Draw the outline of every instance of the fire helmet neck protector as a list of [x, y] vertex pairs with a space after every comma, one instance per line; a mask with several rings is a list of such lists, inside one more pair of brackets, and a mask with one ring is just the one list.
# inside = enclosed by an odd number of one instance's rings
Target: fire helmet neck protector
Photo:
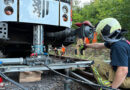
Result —
[[104, 41], [111, 43], [113, 43], [123, 39], [122, 35], [121, 26], [119, 22], [114, 18], [107, 18], [102, 20], [98, 23], [98, 24], [96, 28], [96, 32], [99, 34], [101, 34], [102, 38], [103, 36]]

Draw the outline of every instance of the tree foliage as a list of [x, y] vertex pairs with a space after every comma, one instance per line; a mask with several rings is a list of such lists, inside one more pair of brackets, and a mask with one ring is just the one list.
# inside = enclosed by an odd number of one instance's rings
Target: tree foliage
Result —
[[116, 18], [120, 23], [123, 29], [129, 30], [128, 31], [128, 32], [126, 36], [129, 41], [130, 39], [130, 9], [129, 11], [130, 7], [130, 1], [128, 0], [93, 0], [95, 1], [89, 4], [86, 4], [85, 6], [81, 8], [77, 6], [74, 7], [73, 12], [73, 25], [74, 29], [76, 26], [74, 24], [78, 22], [82, 22], [86, 20], [87, 20], [91, 21], [93, 25], [94, 25], [100, 21], [101, 20], [105, 18], [112, 17]]

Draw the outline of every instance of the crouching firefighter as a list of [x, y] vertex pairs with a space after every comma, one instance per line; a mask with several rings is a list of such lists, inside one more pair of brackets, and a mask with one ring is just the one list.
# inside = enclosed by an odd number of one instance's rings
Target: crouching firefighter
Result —
[[113, 88], [120, 88], [118, 87], [125, 88], [130, 88], [130, 42], [123, 37], [123, 32], [124, 34], [125, 30], [121, 29], [121, 26], [119, 22], [114, 18], [107, 18], [102, 20], [97, 24], [96, 28], [96, 32], [101, 35], [105, 43], [98, 43], [88, 44], [84, 47], [89, 48], [94, 48], [98, 49], [105, 48], [109, 48], [111, 52], [110, 53], [111, 62], [112, 63], [108, 64], [102, 61], [95, 61], [95, 63], [91, 66], [94, 74], [94, 76], [99, 84], [106, 85], [104, 86], [109, 86]]

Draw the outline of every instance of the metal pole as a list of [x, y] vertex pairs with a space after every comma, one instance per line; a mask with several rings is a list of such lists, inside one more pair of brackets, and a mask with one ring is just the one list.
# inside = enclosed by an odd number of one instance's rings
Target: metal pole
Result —
[[92, 85], [88, 85], [95, 89], [97, 89], [97, 87], [95, 87], [91, 86], [96, 84], [91, 81], [77, 74], [73, 72], [70, 72], [71, 75], [84, 81]]
[[34, 25], [33, 34], [33, 49], [34, 53], [37, 53], [39, 55], [43, 54], [43, 32], [44, 34], [43, 26], [41, 25], [36, 25], [35, 27]]
[[[71, 80], [69, 78], [65, 78], [64, 89], [65, 90], [72, 90], [70, 88], [70, 84]], [[66, 71], [66, 75], [69, 76], [69, 71], [71, 70], [67, 69], [64, 71]]]
[[23, 64], [24, 63], [24, 59], [22, 58], [0, 58], [0, 65], [5, 64]]
[[96, 84], [94, 83], [89, 80], [88, 80], [85, 78], [73, 72], [70, 72], [70, 74], [86, 82], [92, 84]]

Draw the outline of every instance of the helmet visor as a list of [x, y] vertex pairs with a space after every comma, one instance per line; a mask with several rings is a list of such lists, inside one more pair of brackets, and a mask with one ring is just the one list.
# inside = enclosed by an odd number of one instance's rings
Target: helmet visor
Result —
[[106, 41], [111, 43], [119, 41], [121, 38], [120, 32], [122, 31], [119, 30], [117, 30], [112, 33], [108, 35], [102, 35], [102, 36], [105, 42]]

